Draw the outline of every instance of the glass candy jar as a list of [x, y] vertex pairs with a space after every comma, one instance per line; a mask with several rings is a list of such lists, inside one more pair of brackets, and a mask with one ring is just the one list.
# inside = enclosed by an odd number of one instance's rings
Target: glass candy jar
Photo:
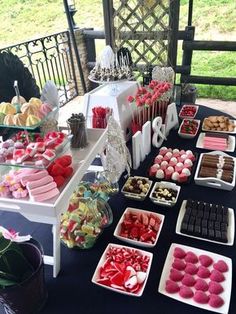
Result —
[[76, 194], [71, 198], [69, 207], [66, 213], [63, 214], [61, 220], [61, 225], [60, 234], [62, 242], [70, 248], [74, 248], [87, 249], [91, 248], [95, 243], [97, 239], [103, 231], [104, 228], [109, 226], [113, 222], [113, 217], [111, 209], [108, 203], [101, 199], [97, 199], [76, 197]]

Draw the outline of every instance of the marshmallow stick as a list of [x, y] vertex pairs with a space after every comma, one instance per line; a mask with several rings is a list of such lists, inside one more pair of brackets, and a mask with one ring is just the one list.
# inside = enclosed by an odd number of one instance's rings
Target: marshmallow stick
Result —
[[129, 108], [131, 115], [133, 123], [134, 121], [135, 123], [134, 111], [133, 113], [132, 107], [132, 103], [129, 103]]
[[143, 105], [142, 110], [142, 126], [145, 122], [145, 108]]

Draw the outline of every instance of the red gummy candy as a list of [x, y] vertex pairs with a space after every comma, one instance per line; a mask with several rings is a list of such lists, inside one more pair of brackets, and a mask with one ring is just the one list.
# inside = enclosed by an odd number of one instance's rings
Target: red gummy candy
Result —
[[212, 258], [206, 255], [200, 255], [199, 258], [199, 260], [202, 266], [209, 267], [213, 262]]
[[228, 266], [225, 261], [221, 260], [218, 261], [218, 262], [213, 265], [213, 268], [221, 272], [227, 272], [228, 270]]
[[196, 263], [198, 262], [198, 257], [192, 252], [187, 252], [187, 253], [185, 257], [185, 261], [191, 263], [195, 264]]
[[177, 247], [174, 249], [174, 254], [173, 254], [175, 258], [180, 258], [181, 259], [185, 257], [186, 255], [185, 251], [181, 248]]
[[52, 176], [55, 176], [62, 175], [63, 177], [65, 169], [60, 165], [58, 164], [54, 164], [50, 172]]
[[197, 279], [195, 284], [194, 287], [196, 290], [205, 291], [209, 290], [208, 289], [208, 285], [206, 281], [202, 279]]
[[187, 263], [185, 269], [185, 271], [187, 274], [194, 275], [197, 273], [198, 269], [198, 268], [195, 264], [189, 263]]
[[191, 288], [185, 286], [181, 286], [180, 288], [179, 295], [184, 298], [192, 298], [194, 294]]
[[215, 270], [212, 270], [210, 277], [210, 278], [212, 281], [221, 282], [225, 280], [225, 278], [223, 274], [217, 270], [213, 269]]
[[180, 271], [185, 269], [186, 265], [184, 261], [178, 258], [175, 258], [174, 262], [172, 263], [172, 267], [178, 270], [180, 270]]
[[190, 287], [195, 285], [196, 281], [193, 276], [189, 275], [190, 274], [185, 274], [182, 280], [182, 284], [186, 286]]
[[177, 283], [173, 281], [169, 280], [168, 281], [167, 279], [166, 284], [165, 290], [169, 293], [175, 293], [179, 291], [180, 289]]
[[64, 177], [60, 175], [58, 176], [54, 176], [53, 178], [55, 182], [57, 185], [57, 187], [59, 187], [63, 185], [65, 181]]
[[175, 269], [171, 269], [170, 272], [170, 276], [169, 276], [172, 281], [176, 282], [182, 280], [182, 279], [184, 275], [182, 274], [183, 273]]
[[197, 303], [204, 304], [208, 303], [209, 299], [209, 296], [205, 293], [202, 291], [196, 291], [193, 298]]
[[220, 283], [214, 281], [210, 281], [209, 286], [209, 291], [212, 295], [213, 294], [217, 295], [223, 292], [224, 290]]
[[110, 278], [111, 283], [117, 286], [123, 286], [124, 282], [124, 277], [122, 273], [118, 272]]
[[210, 273], [209, 269], [203, 266], [199, 266], [199, 268], [197, 274], [200, 278], [207, 278], [209, 277], [211, 273]]
[[70, 177], [71, 176], [73, 172], [73, 168], [72, 167], [68, 167], [64, 169], [64, 177]]
[[72, 157], [69, 155], [65, 155], [61, 157], [56, 160], [55, 163], [59, 163], [60, 165], [65, 167], [69, 166], [72, 162]]
[[211, 294], [209, 298], [209, 300], [208, 304], [213, 307], [215, 308], [219, 308], [220, 307], [224, 304], [224, 300], [219, 296], [214, 294]]

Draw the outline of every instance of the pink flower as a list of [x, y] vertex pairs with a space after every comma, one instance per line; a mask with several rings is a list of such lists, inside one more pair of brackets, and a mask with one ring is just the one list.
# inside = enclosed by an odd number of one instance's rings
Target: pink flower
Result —
[[132, 96], [128, 96], [127, 100], [129, 101], [127, 102], [133, 102], [134, 101], [134, 97]]

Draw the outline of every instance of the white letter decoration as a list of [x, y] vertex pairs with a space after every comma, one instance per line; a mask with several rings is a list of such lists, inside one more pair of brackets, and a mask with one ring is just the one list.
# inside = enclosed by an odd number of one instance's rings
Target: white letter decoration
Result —
[[152, 124], [152, 128], [154, 132], [152, 139], [152, 143], [154, 147], [160, 147], [162, 144], [165, 139], [166, 141], [165, 132], [165, 125], [162, 124], [162, 117], [157, 117], [153, 120]]
[[151, 149], [151, 123], [152, 122], [148, 121], [143, 125], [142, 129], [142, 133], [139, 131], [135, 133], [132, 137], [132, 146], [133, 164], [133, 168], [136, 169], [139, 167], [141, 160], [142, 162], [149, 153], [150, 153]]
[[165, 126], [166, 124], [165, 135], [168, 136], [170, 130], [173, 128], [177, 129], [179, 126], [178, 116], [177, 112], [176, 105], [175, 103], [171, 103], [167, 108], [166, 117]]

